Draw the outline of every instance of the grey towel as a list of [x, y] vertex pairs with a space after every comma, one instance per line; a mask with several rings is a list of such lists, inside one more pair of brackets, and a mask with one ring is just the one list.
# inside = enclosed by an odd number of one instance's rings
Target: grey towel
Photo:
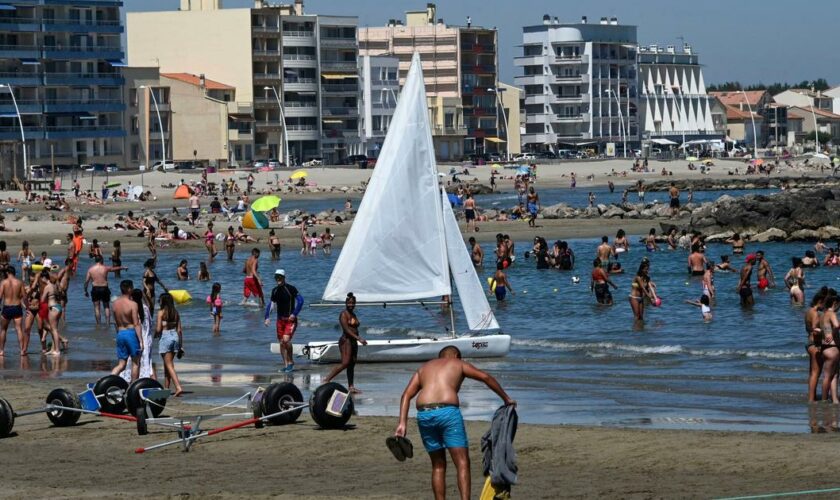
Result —
[[490, 429], [485, 433], [481, 440], [481, 447], [483, 455], [484, 476], [489, 475], [493, 486], [507, 486], [516, 484], [518, 468], [516, 464], [516, 455], [513, 444], [518, 422], [518, 416], [514, 406], [503, 406], [497, 409], [492, 420]]

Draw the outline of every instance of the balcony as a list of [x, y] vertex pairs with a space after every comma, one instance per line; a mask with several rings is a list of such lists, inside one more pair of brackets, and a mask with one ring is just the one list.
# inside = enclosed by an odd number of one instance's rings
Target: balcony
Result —
[[538, 66], [542, 67], [548, 58], [548, 56], [538, 55], [531, 55], [527, 56], [520, 56], [514, 58], [514, 62], [515, 66]]
[[255, 34], [269, 34], [280, 35], [280, 26], [252, 26], [252, 32]]
[[321, 140], [327, 143], [345, 142], [349, 139], [358, 139], [358, 131], [354, 129], [325, 129], [323, 134], [321, 136]]
[[496, 68], [495, 64], [478, 64], [462, 63], [461, 68], [462, 72], [466, 73], [477, 74], [492, 74], [496, 72]]
[[314, 47], [316, 44], [316, 39], [313, 31], [283, 31], [282, 36], [282, 42], [285, 47]]
[[43, 30], [49, 32], [93, 33], [122, 33], [124, 30], [120, 20], [101, 20], [86, 22], [79, 19], [43, 19]]
[[34, 18], [0, 18], [0, 31], [7, 32], [39, 32], [41, 28], [40, 22]]
[[0, 58], [11, 59], [15, 58], [22, 59], [40, 59], [41, 54], [38, 46], [32, 45], [0, 45]]
[[279, 58], [283, 55], [279, 48], [273, 49], [267, 49], [255, 48], [252, 50], [252, 54], [255, 60], [259, 60], [274, 59]]
[[589, 60], [589, 57], [585, 55], [557, 55], [554, 59], [554, 64], [561, 65], [573, 65], [588, 64]]
[[43, 75], [44, 83], [48, 85], [82, 85], [86, 86], [95, 85], [102, 85], [115, 86], [124, 84], [124, 79], [120, 74], [114, 73], [46, 73]]
[[323, 70], [348, 71], [356, 72], [357, 68], [357, 61], [353, 60], [349, 61], [345, 60], [321, 60], [321, 66]]
[[282, 34], [284, 38], [309, 38], [314, 39], [314, 31], [283, 31]]
[[125, 110], [125, 104], [119, 99], [100, 99], [85, 101], [67, 99], [63, 100], [46, 100], [43, 105], [45, 113], [97, 112], [119, 112]]
[[550, 133], [537, 133], [533, 134], [527, 133], [521, 136], [521, 140], [523, 144], [538, 144], [542, 145], [547, 144], [552, 144], [556, 143], [557, 139], [556, 134]]
[[290, 141], [295, 140], [318, 140], [319, 138], [318, 125], [289, 125], [287, 133]]
[[321, 37], [320, 42], [321, 47], [327, 47], [334, 48], [338, 47], [353, 48], [357, 47], [357, 41], [355, 37], [351, 38], [329, 38]]
[[266, 121], [264, 120], [256, 120], [255, 124], [258, 131], [281, 131], [283, 128], [283, 121], [273, 120]]
[[461, 50], [465, 52], [484, 53], [495, 53], [496, 48], [494, 44], [480, 43], [462, 42], [460, 45]]
[[356, 84], [322, 84], [322, 91], [326, 93], [333, 93], [338, 94], [342, 93], [352, 95], [356, 95], [359, 91], [359, 86]]
[[42, 84], [42, 78], [40, 74], [35, 72], [12, 72], [8, 73], [0, 73], [0, 82], [6, 84], [28, 86], [37, 86]]
[[45, 46], [43, 50], [43, 57], [47, 59], [94, 59], [121, 60], [124, 56], [120, 46], [95, 46], [89, 47], [52, 45], [50, 46]]
[[234, 141], [253, 141], [254, 138], [254, 134], [252, 130], [228, 129], [228, 140], [233, 142]]
[[283, 90], [293, 92], [301, 91], [308, 92], [318, 91], [318, 83], [316, 79], [312, 78], [295, 78], [293, 79], [288, 79], [283, 82]]
[[269, 83], [273, 84], [282, 79], [280, 73], [253, 73], [253, 79], [255, 84], [265, 84]]
[[536, 75], [515, 76], [515, 81], [518, 86], [535, 85], [546, 85], [556, 83], [554, 77], [551, 75], [538, 74]]
[[544, 124], [549, 122], [556, 115], [552, 114], [542, 113], [530, 113], [526, 115], [526, 124]]
[[[20, 140], [21, 136], [21, 129], [17, 126], [12, 126], [10, 127], [0, 127], [0, 140]], [[24, 134], [27, 140], [36, 139], [44, 139], [44, 132], [42, 128], [38, 127], [26, 127], [24, 130]]]
[[318, 63], [315, 55], [303, 54], [284, 54], [282, 55], [284, 67], [293, 68], [316, 68]]
[[388, 80], [384, 80], [375, 78], [370, 80], [370, 84], [372, 88], [399, 88], [399, 79]]
[[[17, 105], [22, 115], [29, 114], [40, 114], [42, 111], [42, 106], [39, 100], [27, 100], [17, 99]], [[16, 111], [13, 102], [9, 99], [5, 99], [0, 105], [0, 113], [7, 115], [15, 115]], [[8, 97], [8, 94], [0, 94], [1, 95]]]
[[555, 75], [553, 83], [572, 84], [583, 83], [589, 83], [589, 75], [585, 74], [581, 74], [579, 75]]
[[322, 107], [322, 115], [326, 117], [328, 116], [335, 117], [343, 117], [358, 116], [358, 108], [354, 106], [353, 107], [346, 106], [342, 107]]
[[444, 126], [435, 126], [433, 129], [433, 135], [440, 136], [450, 136], [454, 135], [459, 136], [467, 136], [467, 128], [464, 126], [452, 126], [448, 127]]
[[76, 138], [93, 138], [122, 137], [126, 135], [121, 125], [91, 125], [87, 126], [60, 126], [46, 127], [45, 139], [51, 139]]
[[551, 120], [552, 123], [581, 123], [585, 121], [584, 115], [553, 115], [553, 118]]
[[318, 107], [316, 103], [312, 103], [290, 102], [288, 101], [284, 103], [284, 112], [286, 117], [318, 117]]

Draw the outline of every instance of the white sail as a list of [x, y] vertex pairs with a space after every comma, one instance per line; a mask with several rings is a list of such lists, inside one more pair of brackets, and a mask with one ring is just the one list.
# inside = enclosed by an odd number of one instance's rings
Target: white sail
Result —
[[442, 201], [447, 250], [451, 274], [466, 317], [469, 329], [473, 331], [492, 329], [499, 329], [498, 324], [487, 300], [484, 289], [477, 275], [470, 255], [466, 247], [446, 193], [442, 192]]
[[438, 176], [428, 115], [424, 81], [419, 54], [415, 54], [375, 168], [348, 236], [323, 294], [323, 300], [343, 301], [348, 292], [353, 292], [359, 302], [376, 302], [424, 299], [451, 294]]

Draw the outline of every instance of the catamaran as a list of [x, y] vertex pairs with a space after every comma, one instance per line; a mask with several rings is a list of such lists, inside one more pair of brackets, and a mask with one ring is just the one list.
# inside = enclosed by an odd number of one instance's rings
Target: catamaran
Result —
[[[470, 333], [455, 336], [454, 307], [450, 307], [451, 328], [438, 338], [406, 338], [387, 340], [368, 340], [367, 345], [358, 345], [358, 362], [388, 362], [423, 361], [435, 358], [443, 347], [454, 345], [468, 358], [503, 357], [510, 351], [511, 336], [499, 333], [481, 333], [499, 328], [464, 242], [446, 193], [442, 190], [436, 164], [420, 57], [415, 53], [376, 166], [348, 235], [322, 297], [330, 305], [342, 304], [349, 291], [357, 297], [357, 306], [374, 305], [398, 306], [440, 304], [441, 297], [452, 296], [452, 283], [457, 291]], [[293, 355], [321, 363], [339, 362], [341, 357], [337, 340], [293, 344]], [[279, 343], [271, 345], [272, 352], [279, 353]]]

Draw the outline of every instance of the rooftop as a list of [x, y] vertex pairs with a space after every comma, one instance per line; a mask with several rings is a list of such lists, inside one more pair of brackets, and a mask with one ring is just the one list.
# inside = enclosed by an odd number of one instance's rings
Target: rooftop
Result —
[[829, 111], [811, 106], [803, 107], [797, 107], [795, 106], [790, 108], [790, 110], [799, 110], [803, 112], [811, 114], [812, 113], [818, 116], [823, 118], [836, 120], [840, 120], [840, 115], [833, 113]]
[[[196, 86], [201, 86], [201, 77], [190, 73], [161, 73], [160, 76], [179, 81]], [[219, 82], [205, 78], [205, 82], [204, 85], [207, 90], [235, 90], [235, 87]]]
[[[747, 103], [751, 106], [757, 106], [765, 95], [767, 91], [763, 90], [754, 90], [750, 91], [727, 91], [709, 92], [708, 94], [717, 98], [726, 106], [739, 106], [742, 104]], [[746, 101], [745, 99], [744, 94], [746, 94]]]
[[[724, 105], [726, 112], [727, 120], [751, 120], [751, 113], [747, 111], [743, 111], [736, 106], [731, 105], [724, 103]], [[753, 112], [752, 115], [752, 119], [761, 120], [762, 118], [761, 116]]]

